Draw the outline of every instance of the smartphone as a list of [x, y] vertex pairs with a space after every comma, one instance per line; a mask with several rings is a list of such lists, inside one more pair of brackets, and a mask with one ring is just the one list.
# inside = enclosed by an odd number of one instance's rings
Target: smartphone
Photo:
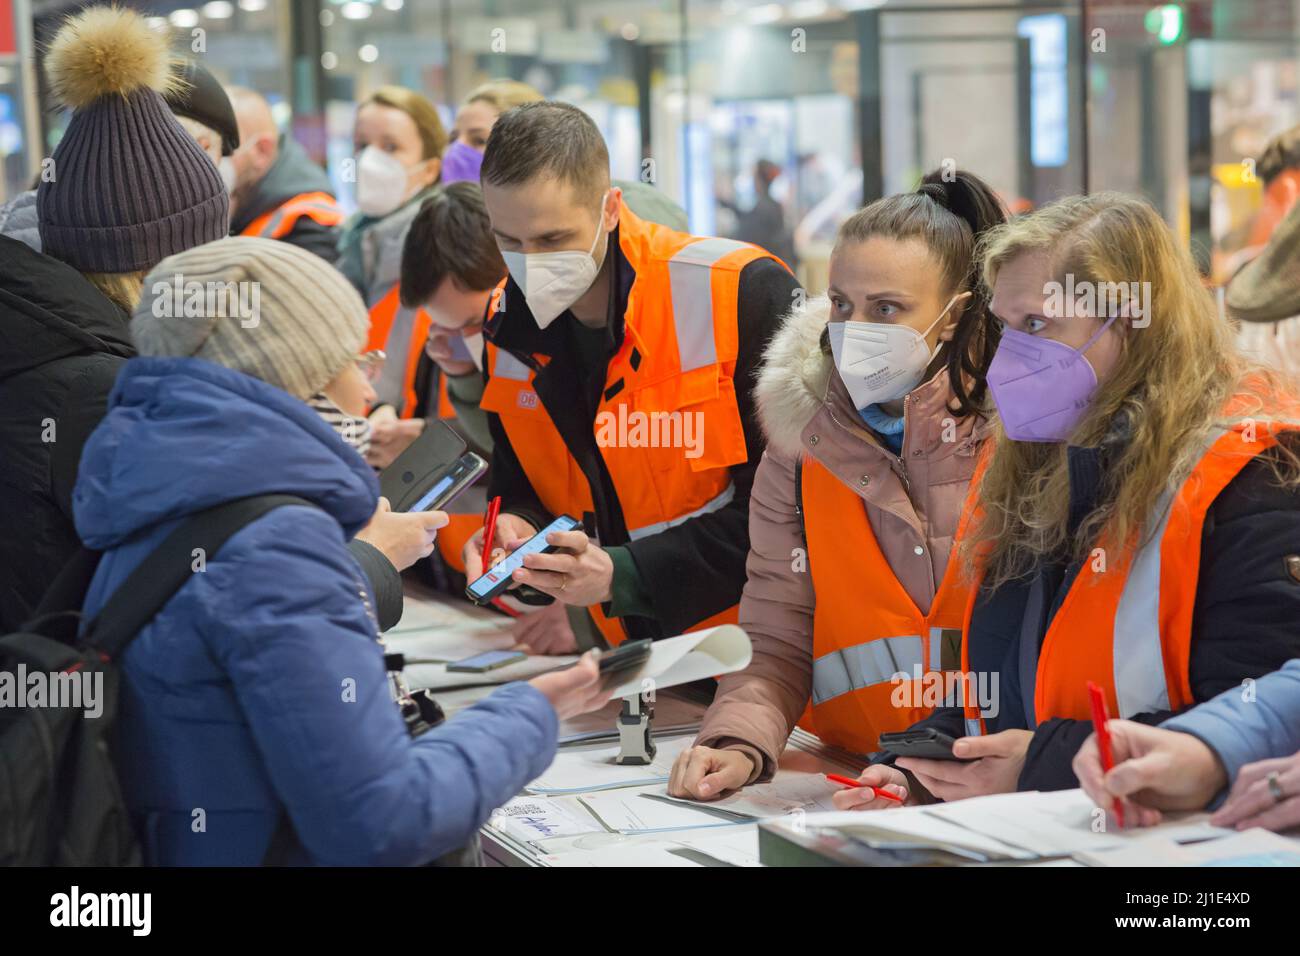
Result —
[[[388, 498], [394, 511], [407, 512], [440, 507], [465, 488], [486, 469], [486, 464], [479, 465], [482, 459], [471, 455], [464, 440], [443, 421], [431, 420], [420, 435], [379, 475], [381, 494]], [[473, 473], [473, 478], [465, 480], [466, 472]], [[432, 498], [429, 493], [436, 490]]]
[[527, 654], [520, 651], [498, 650], [491, 650], [446, 665], [446, 671], [451, 672], [461, 672], [482, 673], [497, 669], [527, 659]]
[[420, 498], [403, 511], [420, 512], [432, 510], [442, 510], [487, 471], [488, 463], [478, 455], [468, 451], [437, 479], [434, 485]]
[[476, 604], [485, 605], [512, 585], [512, 573], [523, 565], [523, 559], [527, 554], [540, 553], [553, 553], [557, 548], [546, 543], [546, 536], [552, 532], [577, 530], [583, 526], [580, 521], [563, 514], [527, 541], [469, 585], [466, 589], [467, 596]]
[[643, 663], [649, 657], [653, 641], [647, 639], [642, 639], [623, 643], [616, 648], [603, 652], [599, 660], [599, 668], [602, 675], [613, 674], [631, 669]]
[[881, 734], [879, 740], [879, 749], [904, 756], [944, 760], [963, 760], [968, 759], [955, 757], [952, 752], [954, 738], [933, 728], [923, 728], [898, 732]]

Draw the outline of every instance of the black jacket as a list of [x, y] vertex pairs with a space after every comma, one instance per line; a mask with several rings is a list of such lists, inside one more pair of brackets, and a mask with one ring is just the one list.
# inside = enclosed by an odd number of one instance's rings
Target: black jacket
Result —
[[[4, 524], [0, 539], [0, 634], [18, 628], [80, 543], [73, 524], [71, 498], [83, 446], [104, 415], [120, 367], [133, 353], [127, 315], [73, 268], [8, 237], [0, 236], [0, 511]], [[381, 629], [396, 624], [402, 613], [401, 581], [390, 561], [370, 545], [354, 540], [350, 549], [371, 582]]]
[[[1288, 572], [1287, 556], [1300, 554], [1300, 491], [1279, 487], [1266, 453], [1244, 467], [1211, 504], [1203, 529], [1198, 583], [1193, 613], [1189, 668], [1191, 689], [1197, 704], [1277, 669], [1300, 654], [1300, 582]], [[1018, 783], [1019, 790], [1057, 790], [1079, 786], [1070, 762], [1093, 729], [1090, 721], [1054, 718], [1036, 725], [1026, 698], [1032, 699], [1033, 688], [1022, 686], [1020, 660], [1021, 632], [1027, 623], [1040, 644], [1083, 562], [1040, 566], [1037, 582], [1023, 582], [981, 592], [971, 618], [971, 670], [999, 672], [999, 714], [987, 722], [990, 732], [1028, 728], [1034, 733]], [[1097, 449], [1069, 448], [1071, 519], [1074, 526], [1093, 509], [1103, 478], [1104, 465]], [[961, 710], [943, 707], [919, 726], [933, 726], [956, 737], [965, 735]], [[1038, 586], [1047, 597], [1037, 622], [1026, 622], [1032, 588]], [[1133, 721], [1155, 725], [1173, 716], [1173, 710], [1133, 715]]]
[[[630, 553], [653, 608], [655, 617], [628, 616], [621, 619], [633, 638], [673, 636], [738, 602], [745, 579], [745, 563], [749, 548], [748, 511], [752, 482], [765, 444], [752, 395], [755, 375], [768, 341], [791, 304], [797, 281], [780, 263], [768, 258], [753, 261], [740, 273], [738, 293], [739, 350], [733, 379], [749, 458], [731, 470], [736, 496], [726, 507], [630, 542], [617, 494], [595, 441], [594, 424], [600, 389], [605, 387], [605, 368], [589, 373], [581, 367], [566, 326], [574, 321], [568, 311], [544, 331], [538, 328], [514, 279], [508, 280], [506, 300], [512, 307], [492, 317], [484, 332], [495, 344], [534, 366], [533, 353], [550, 356], [550, 361], [534, 378], [535, 392], [587, 478], [594, 505], [594, 528], [603, 546], [624, 546]], [[531, 485], [496, 414], [488, 414], [494, 445], [489, 495], [502, 495], [502, 509], [524, 516], [541, 528], [552, 519]], [[609, 237], [613, 270], [606, 356], [613, 357], [625, 335], [624, 315], [635, 272], [620, 249], [617, 230]]]
[[104, 414], [108, 395], [124, 360], [135, 353], [130, 342], [126, 315], [76, 270], [13, 239], [0, 236], [0, 511], [4, 516], [4, 530], [0, 537], [0, 629], [16, 630], [79, 544], [72, 520], [71, 496], [83, 444]]
[[[277, 159], [264, 176], [245, 196], [241, 196], [231, 222], [231, 234], [239, 235], [257, 218], [276, 209], [295, 196], [311, 192], [323, 192], [333, 195], [334, 189], [327, 175], [291, 137], [281, 133]], [[303, 215], [281, 240], [313, 253], [332, 263], [337, 259], [339, 227], [322, 225]]]

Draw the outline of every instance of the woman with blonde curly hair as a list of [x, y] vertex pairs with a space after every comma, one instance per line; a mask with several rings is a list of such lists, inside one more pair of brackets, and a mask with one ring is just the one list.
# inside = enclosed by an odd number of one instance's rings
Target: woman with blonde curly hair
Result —
[[[1128, 196], [1103, 194], [1063, 199], [990, 232], [981, 253], [993, 311], [1005, 329], [986, 378], [1000, 418], [973, 492], [971, 523], [960, 550], [976, 582], [963, 630], [963, 670], [998, 691], [987, 701], [968, 694], [966, 708], [945, 708], [923, 722], [956, 737], [954, 762], [887, 756], [863, 778], [906, 787], [910, 802], [1078, 786], [1070, 762], [1092, 731], [1089, 683], [1099, 686], [1112, 717], [1154, 724], [1300, 657], [1300, 471], [1300, 410], [1273, 375], [1243, 359], [1185, 251], [1148, 203]], [[843, 805], [875, 806], [859, 789], [839, 798]]]

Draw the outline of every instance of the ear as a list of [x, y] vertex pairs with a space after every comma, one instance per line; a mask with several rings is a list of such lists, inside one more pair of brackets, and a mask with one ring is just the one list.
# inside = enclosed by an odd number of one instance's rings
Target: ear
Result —
[[415, 175], [422, 189], [437, 182], [440, 176], [442, 159], [439, 157], [432, 157], [424, 161], [424, 168], [419, 170]]
[[964, 314], [965, 309], [973, 295], [972, 291], [966, 291], [956, 298], [949, 310], [939, 334], [939, 341], [950, 342], [954, 339], [957, 328]]
[[602, 225], [605, 231], [612, 232], [617, 226], [620, 220], [622, 201], [622, 191], [620, 187], [612, 186], [605, 199], [605, 203], [602, 212]]

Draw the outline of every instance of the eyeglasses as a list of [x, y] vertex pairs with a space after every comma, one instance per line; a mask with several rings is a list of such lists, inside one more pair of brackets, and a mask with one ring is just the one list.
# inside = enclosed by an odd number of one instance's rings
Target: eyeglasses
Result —
[[356, 362], [357, 366], [371, 384], [376, 382], [381, 376], [387, 354], [382, 350], [375, 349], [364, 353], [357, 357]]

